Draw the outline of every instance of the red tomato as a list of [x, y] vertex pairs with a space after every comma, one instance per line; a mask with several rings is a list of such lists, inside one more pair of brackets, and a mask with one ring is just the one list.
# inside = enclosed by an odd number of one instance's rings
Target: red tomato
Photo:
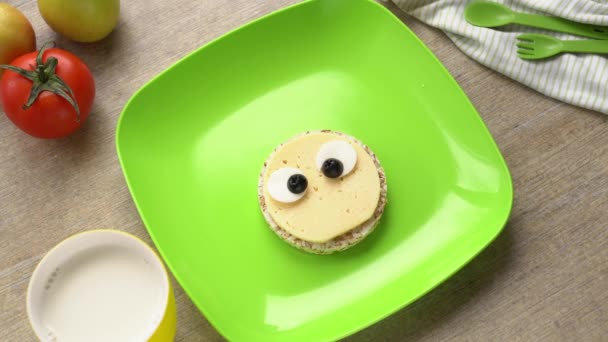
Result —
[[[94, 79], [88, 67], [76, 56], [64, 50], [56, 48], [42, 49], [39, 53], [35, 52], [25, 54], [14, 60], [10, 65], [22, 69], [27, 75], [22, 74], [10, 69], [5, 71], [0, 80], [0, 101], [6, 114], [14, 124], [27, 133], [35, 137], [44, 138], [59, 138], [70, 134], [77, 130], [86, 120], [93, 104], [95, 89]], [[36, 83], [40, 83], [42, 90], [27, 109], [25, 105]], [[56, 68], [53, 73], [52, 63], [56, 62]], [[42, 64], [37, 62], [37, 56], [41, 58]], [[54, 57], [57, 61], [51, 62]]]

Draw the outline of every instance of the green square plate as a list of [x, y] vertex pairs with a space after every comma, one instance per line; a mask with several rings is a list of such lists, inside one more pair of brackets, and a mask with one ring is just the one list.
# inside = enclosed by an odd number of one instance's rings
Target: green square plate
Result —
[[[204, 46], [153, 79], [133, 96], [122, 113], [117, 130], [117, 149], [125, 177], [140, 214], [159, 251], [186, 292], [211, 323], [230, 341], [276, 341], [303, 342], [335, 340], [368, 326], [418, 298], [455, 272], [494, 239], [506, 222], [512, 204], [512, 185], [504, 160], [472, 104], [442, 65], [409, 29], [380, 4], [366, 0], [309, 0], [259, 19]], [[325, 128], [342, 131], [360, 139], [376, 152], [387, 173], [389, 201], [383, 221], [374, 234], [350, 250], [327, 256], [310, 255], [287, 245], [268, 229], [257, 203], [257, 178], [263, 163], [275, 146], [300, 132]]]

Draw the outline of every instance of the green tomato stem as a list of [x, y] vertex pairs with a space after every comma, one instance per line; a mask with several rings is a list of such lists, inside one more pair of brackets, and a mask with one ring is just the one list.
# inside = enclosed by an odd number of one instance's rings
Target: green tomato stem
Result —
[[42, 59], [44, 51], [50, 47], [54, 46], [53, 42], [43, 44], [36, 58], [36, 65], [31, 67], [35, 70], [27, 70], [11, 65], [0, 65], [0, 69], [10, 70], [33, 82], [32, 86], [27, 102], [21, 107], [25, 110], [29, 109], [43, 91], [49, 91], [67, 100], [75, 110], [77, 114], [76, 120], [80, 122], [80, 111], [75, 97], [70, 87], [55, 73], [58, 62], [57, 58], [53, 57], [48, 57], [45, 64]]

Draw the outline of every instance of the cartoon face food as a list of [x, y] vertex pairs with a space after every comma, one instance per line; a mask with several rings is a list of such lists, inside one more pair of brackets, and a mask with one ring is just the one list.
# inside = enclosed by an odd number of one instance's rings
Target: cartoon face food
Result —
[[329, 131], [318, 131], [300, 135], [279, 146], [266, 162], [260, 178], [259, 191], [260, 203], [267, 221], [282, 238], [302, 249], [316, 249], [320, 253], [344, 248], [332, 248], [338, 242], [347, 242], [347, 247], [357, 242], [373, 229], [383, 211], [386, 200], [386, 184], [383, 170], [374, 154], [366, 147], [355, 139], [340, 133]]

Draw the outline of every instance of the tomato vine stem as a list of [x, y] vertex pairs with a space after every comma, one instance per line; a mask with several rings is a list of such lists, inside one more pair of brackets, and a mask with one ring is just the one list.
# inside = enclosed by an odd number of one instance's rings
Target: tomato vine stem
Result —
[[46, 62], [43, 62], [43, 54], [49, 48], [54, 47], [54, 42], [47, 42], [42, 46], [37, 55], [35, 66], [31, 66], [33, 70], [28, 70], [11, 65], [0, 65], [0, 69], [10, 70], [33, 82], [29, 96], [26, 102], [22, 107], [25, 110], [29, 109], [43, 91], [49, 91], [63, 98], [70, 103], [77, 113], [76, 121], [80, 122], [80, 112], [78, 104], [71, 88], [60, 77], [56, 75], [56, 69], [58, 62], [57, 58], [51, 56], [47, 58]]

